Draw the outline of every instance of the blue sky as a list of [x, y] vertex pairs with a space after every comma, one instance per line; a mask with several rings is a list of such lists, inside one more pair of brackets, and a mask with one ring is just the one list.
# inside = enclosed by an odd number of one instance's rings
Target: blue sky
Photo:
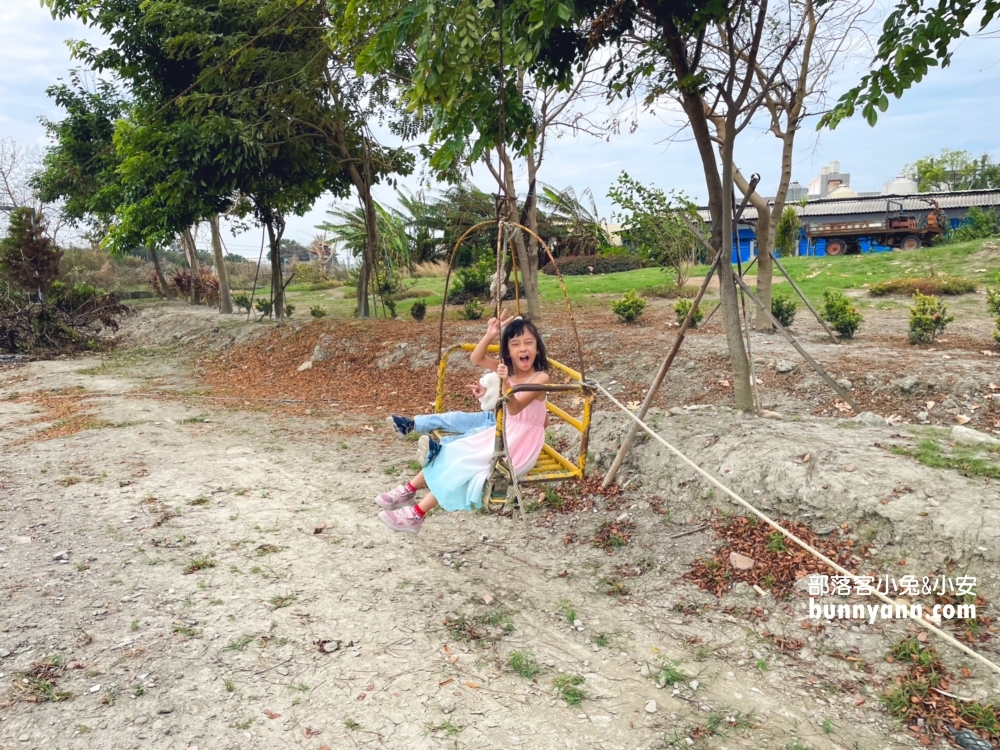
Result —
[[[830, 159], [840, 160], [842, 170], [851, 173], [851, 185], [857, 191], [876, 191], [906, 163], [947, 147], [1000, 156], [1000, 39], [990, 36], [963, 40], [949, 69], [932, 70], [928, 77], [899, 101], [893, 101], [874, 129], [857, 119], [843, 123], [834, 132], [815, 133], [810, 125], [799, 134], [792, 178], [806, 185]], [[590, 187], [602, 216], [609, 218], [613, 208], [606, 192], [623, 169], [642, 182], [682, 190], [699, 201], [705, 194], [700, 161], [692, 144], [681, 139], [670, 141], [677, 124], [655, 115], [645, 114], [636, 133], [614, 137], [608, 142], [584, 136], [553, 139], [539, 178], [557, 189], [572, 185], [578, 194]], [[70, 38], [100, 41], [99, 35], [76, 22], [56, 22], [37, 0], [0, 0], [0, 138], [10, 136], [22, 146], [45, 146], [45, 135], [38, 116], [58, 118], [60, 114], [45, 95], [45, 89], [73, 67], [65, 41]], [[760, 172], [763, 192], [770, 192], [778, 176], [778, 141], [771, 134], [748, 131], [741, 135], [736, 157], [744, 173]], [[324, 219], [330, 200], [321, 200], [306, 217], [290, 217], [286, 236], [306, 243], [316, 232], [314, 226]], [[230, 250], [254, 256], [261, 240], [258, 231], [227, 239]], [[836, 76], [832, 89], [839, 94], [864, 72], [855, 65]], [[486, 190], [493, 190], [483, 167], [475, 170], [474, 181]], [[376, 198], [392, 203], [393, 190], [379, 188]], [[402, 183], [416, 190], [415, 177]]]

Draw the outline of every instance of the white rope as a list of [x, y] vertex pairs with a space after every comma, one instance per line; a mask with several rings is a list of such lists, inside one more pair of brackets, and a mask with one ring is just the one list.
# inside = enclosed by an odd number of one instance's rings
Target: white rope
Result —
[[[749, 510], [773, 528], [837, 572], [850, 578], [857, 584], [859, 576], [841, 566], [776, 522], [720, 482], [657, 434], [606, 390], [599, 382], [591, 381], [609, 400], [617, 406], [646, 432], [699, 474], [739, 504]], [[1000, 666], [960, 642], [948, 633], [921, 618], [913, 621], [1000, 675]], [[881, 601], [894, 607], [896, 602], [877, 590], [873, 593]]]

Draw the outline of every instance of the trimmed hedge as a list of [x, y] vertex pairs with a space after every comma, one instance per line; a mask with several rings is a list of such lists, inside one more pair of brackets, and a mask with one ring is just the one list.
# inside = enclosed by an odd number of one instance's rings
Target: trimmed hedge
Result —
[[596, 275], [637, 270], [643, 267], [643, 261], [639, 258], [624, 255], [608, 256], [573, 256], [556, 259], [555, 267], [551, 262], [542, 268], [542, 273], [549, 275], [556, 275], [556, 267], [562, 275]]
[[942, 275], [925, 278], [899, 277], [871, 284], [868, 291], [871, 296], [884, 296], [890, 294], [901, 294], [912, 295], [916, 293], [933, 296], [938, 295], [958, 295], [975, 292], [978, 287], [977, 282], [965, 278]]

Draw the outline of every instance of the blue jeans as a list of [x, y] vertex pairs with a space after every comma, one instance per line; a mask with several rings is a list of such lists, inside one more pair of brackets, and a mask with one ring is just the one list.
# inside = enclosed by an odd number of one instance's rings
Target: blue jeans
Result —
[[443, 444], [467, 435], [495, 428], [496, 422], [495, 413], [491, 411], [469, 412], [456, 411], [437, 414], [421, 415], [414, 416], [415, 432], [426, 434], [433, 430], [441, 430], [445, 432], [452, 433], [441, 440]]

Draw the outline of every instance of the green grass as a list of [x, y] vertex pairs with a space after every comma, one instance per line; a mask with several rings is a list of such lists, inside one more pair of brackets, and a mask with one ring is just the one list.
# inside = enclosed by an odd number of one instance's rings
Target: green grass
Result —
[[[979, 283], [992, 282], [1000, 271], [1000, 256], [969, 259], [981, 250], [982, 240], [910, 251], [889, 252], [837, 257], [802, 257], [781, 259], [782, 264], [814, 305], [820, 306], [824, 289], [854, 290], [864, 298], [858, 302], [860, 307], [884, 307], [899, 304], [868, 298], [867, 289], [871, 284], [899, 277], [926, 277], [938, 275], [963, 276]], [[593, 276], [567, 276], [565, 280], [574, 308], [609, 307], [610, 301], [631, 289], [650, 296], [662, 294], [672, 283], [672, 277], [657, 267], [633, 271]], [[319, 305], [333, 318], [352, 318], [355, 307], [354, 287], [343, 287], [344, 299], [333, 298], [331, 290], [313, 291], [291, 291], [288, 297], [298, 310], [307, 311], [313, 305]], [[425, 277], [409, 280], [406, 284], [431, 293], [424, 298], [427, 304], [427, 317], [422, 325], [430, 325], [439, 314], [444, 284], [444, 278]], [[543, 304], [562, 304], [563, 296], [556, 277], [539, 274], [539, 293]], [[396, 303], [397, 316], [411, 323], [410, 309], [416, 299], [402, 299]], [[698, 287], [708, 269], [707, 265], [692, 268], [688, 286]], [[457, 319], [459, 308], [453, 305], [448, 312], [449, 317]], [[782, 275], [775, 268], [775, 279]]]
[[577, 618], [577, 611], [574, 605], [568, 599], [561, 599], [557, 605], [559, 613], [562, 614], [571, 625], [574, 623]]
[[584, 682], [584, 677], [573, 674], [564, 674], [555, 678], [553, 682], [556, 688], [558, 695], [571, 706], [579, 705], [586, 697], [586, 692], [580, 687]]
[[535, 658], [531, 652], [526, 651], [515, 651], [510, 654], [508, 661], [508, 669], [526, 679], [534, 679], [541, 670]]
[[891, 447], [890, 451], [894, 454], [908, 456], [929, 467], [940, 469], [953, 469], [964, 475], [972, 477], [979, 476], [1000, 479], [1000, 450], [986, 446], [966, 446], [958, 445], [946, 448], [937, 438], [928, 436], [922, 439], [914, 448], [898, 447]]
[[658, 685], [672, 686], [679, 683], [686, 683], [688, 679], [686, 675], [677, 668], [677, 662], [661, 657], [661, 663], [659, 669], [650, 675]]
[[456, 725], [449, 719], [437, 725], [428, 722], [425, 725], [428, 731], [433, 732], [443, 732], [449, 736], [456, 736], [462, 731], [463, 727]]

